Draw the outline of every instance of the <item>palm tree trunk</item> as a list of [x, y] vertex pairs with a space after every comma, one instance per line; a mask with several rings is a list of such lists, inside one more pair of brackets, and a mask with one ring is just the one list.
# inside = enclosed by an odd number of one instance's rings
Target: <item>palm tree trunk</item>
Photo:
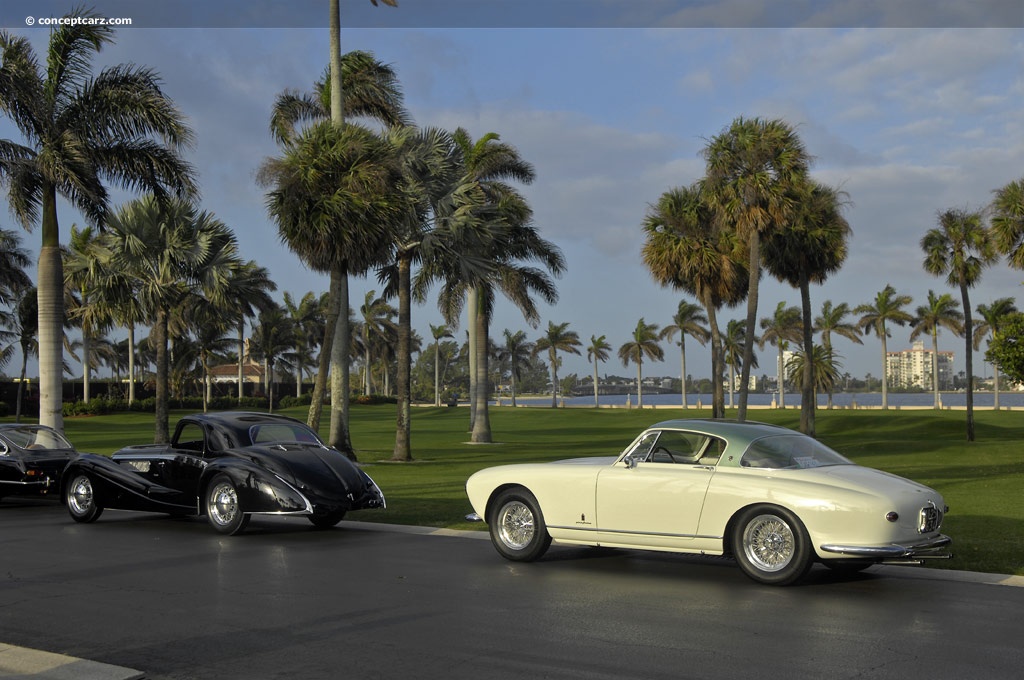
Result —
[[966, 399], [967, 431], [967, 441], [971, 442], [975, 441], [973, 383], [973, 326], [968, 289], [964, 282], [964, 277], [960, 275], [960, 285], [964, 315], [964, 321], [966, 356], [966, 372], [967, 376]]
[[479, 343], [477, 319], [479, 312], [479, 291], [474, 287], [470, 287], [467, 293], [467, 313], [468, 347], [469, 399], [470, 413], [469, 432], [473, 431], [475, 427], [476, 405], [477, 405], [476, 396], [479, 380], [477, 361], [477, 347]]
[[551, 407], [556, 409], [557, 405], [558, 384], [557, 377], [557, 356], [554, 347], [549, 348], [549, 358], [551, 366], [552, 394], [552, 400]]
[[729, 366], [729, 406], [731, 409], [734, 405], [735, 374], [735, 368], [734, 364], [730, 363]]
[[643, 409], [642, 394], [642, 359], [639, 355], [637, 358], [637, 380], [638, 402], [638, 408]]
[[40, 378], [40, 406], [39, 423], [63, 432], [62, 398], [63, 384], [63, 274], [56, 207], [56, 196], [54, 186], [44, 186], [42, 193], [42, 240], [38, 263], [37, 297], [38, 301], [38, 358]]
[[440, 358], [439, 347], [440, 340], [438, 337], [435, 341], [435, 355], [434, 378], [434, 386], [435, 396], [434, 403], [435, 407], [440, 407], [440, 377], [439, 356]]
[[[478, 309], [476, 314], [477, 330], [477, 354], [476, 358], [477, 370], [477, 387], [475, 396], [476, 412], [471, 438], [472, 443], [492, 443], [492, 435], [489, 421], [488, 404], [488, 326], [489, 320], [484, 309]], [[477, 298], [479, 303], [483, 303], [483, 296], [478, 294]]]
[[880, 336], [881, 340], [882, 356], [882, 382], [881, 386], [882, 394], [882, 410], [888, 410], [887, 389], [888, 376], [887, 369], [887, 345], [885, 328], [883, 323], [882, 332]]
[[595, 408], [599, 407], [599, 399], [598, 376], [598, 362], [595, 356], [594, 365], [593, 383], [594, 385], [594, 398]]
[[314, 384], [310, 407], [306, 423], [315, 430], [319, 430], [324, 397], [329, 374], [331, 351], [334, 341], [339, 313], [341, 276], [339, 268], [331, 269], [330, 278], [328, 304], [326, 315], [324, 336], [318, 361], [318, 369]]
[[934, 404], [934, 409], [940, 409], [938, 378], [938, 359], [937, 336], [938, 328], [936, 324], [932, 329], [933, 348], [932, 365], [932, 369]]
[[396, 439], [392, 459], [400, 461], [412, 461], [411, 446], [411, 260], [409, 254], [403, 254], [398, 259], [398, 303], [397, 394]]
[[712, 372], [712, 419], [723, 419], [725, 413], [721, 358], [722, 342], [720, 330], [717, 323], [716, 307], [707, 299], [704, 303], [708, 318], [711, 332]]
[[244, 396], [244, 369], [245, 351], [244, 334], [245, 324], [244, 317], [240, 319], [237, 327], [238, 331], [238, 348], [237, 371], [237, 401], [240, 406]]
[[778, 352], [777, 363], [778, 379], [779, 401], [779, 408], [785, 409], [785, 370], [783, 358], [783, 349], [785, 342], [779, 338], [778, 343]]
[[801, 432], [814, 438], [816, 430], [815, 416], [816, 406], [816, 399], [813, 364], [814, 353], [813, 336], [813, 321], [809, 289], [809, 282], [806, 272], [801, 270], [800, 279], [803, 325], [803, 347], [805, 358], [801, 391]]
[[267, 385], [268, 405], [268, 413], [273, 413], [274, 395], [274, 363], [269, 356], [266, 361], [268, 381]]
[[351, 442], [349, 432], [350, 350], [351, 340], [351, 331], [348, 312], [349, 302], [347, 265], [341, 265], [339, 277], [339, 312], [337, 318], [335, 337], [331, 351], [331, 416], [329, 444], [343, 453], [352, 460], [357, 460]]
[[23, 350], [22, 357], [22, 362], [20, 374], [20, 378], [17, 391], [16, 408], [16, 423], [21, 423], [22, 402], [27, 369], [28, 353]]
[[128, 393], [128, 404], [131, 405], [135, 400], [136, 395], [135, 390], [135, 379], [136, 375], [135, 360], [135, 326], [133, 321], [128, 324], [128, 342], [129, 346], [128, 367], [128, 378], [129, 382]]
[[999, 398], [999, 373], [1000, 371], [998, 363], [993, 363], [994, 383], [994, 410], [998, 411], [1000, 409]]
[[749, 259], [749, 275], [746, 328], [741, 375], [739, 406], [737, 418], [740, 422], [745, 421], [747, 408], [748, 398], [750, 369], [753, 358], [754, 329], [756, 329], [760, 270], [760, 251], [759, 234], [753, 229], [749, 241], [750, 254]]
[[83, 381], [83, 403], [88, 403], [90, 396], [90, 379], [91, 375], [90, 356], [91, 353], [90, 340], [91, 331], [88, 323], [83, 323], [82, 328], [82, 359]]
[[156, 322], [153, 328], [153, 333], [156, 337], [156, 392], [154, 436], [154, 443], [167, 443], [169, 439], [168, 375], [169, 369], [168, 334], [168, 311], [162, 308], [157, 310]]
[[688, 407], [687, 400], [686, 379], [685, 340], [685, 333], [681, 332], [680, 340], [681, 356], [681, 386], [682, 408], [687, 409]]
[[304, 364], [300, 358], [302, 351], [302, 347], [297, 344], [296, 347], [296, 355], [297, 359], [296, 364], [296, 397], [297, 399], [301, 397], [303, 372]]

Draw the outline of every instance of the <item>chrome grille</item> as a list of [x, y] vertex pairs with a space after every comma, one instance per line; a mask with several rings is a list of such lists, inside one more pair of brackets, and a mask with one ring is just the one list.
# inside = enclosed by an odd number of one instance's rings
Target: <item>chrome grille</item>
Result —
[[933, 503], [929, 502], [929, 505], [922, 508], [919, 517], [919, 532], [923, 534], [937, 531], [941, 525], [943, 513]]

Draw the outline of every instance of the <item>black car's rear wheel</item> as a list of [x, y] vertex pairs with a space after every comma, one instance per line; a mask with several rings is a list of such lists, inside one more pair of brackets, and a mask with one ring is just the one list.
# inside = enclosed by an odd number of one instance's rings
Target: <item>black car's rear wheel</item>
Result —
[[75, 472], [65, 488], [65, 499], [70, 515], [75, 521], [85, 523], [93, 522], [99, 518], [103, 509], [99, 504], [96, 497], [92, 478], [84, 472]]
[[209, 524], [218, 532], [227, 535], [234, 535], [241, 532], [248, 523], [250, 516], [244, 513], [239, 503], [237, 489], [233, 481], [226, 475], [216, 475], [207, 487], [204, 499], [204, 508]]
[[488, 521], [490, 535], [494, 546], [501, 555], [508, 559], [516, 561], [532, 561], [541, 557], [550, 546], [551, 536], [547, 531], [539, 505], [532, 493], [522, 487], [517, 487], [504, 490], [498, 495], [492, 506], [491, 516]]
[[346, 516], [346, 510], [337, 510], [333, 511], [313, 514], [308, 516], [309, 521], [318, 529], [328, 529], [334, 527]]
[[761, 505], [748, 508], [738, 517], [732, 536], [732, 551], [741, 569], [753, 580], [770, 585], [789, 585], [803, 578], [812, 565], [813, 556], [808, 535], [801, 522], [790, 512], [780, 507]]

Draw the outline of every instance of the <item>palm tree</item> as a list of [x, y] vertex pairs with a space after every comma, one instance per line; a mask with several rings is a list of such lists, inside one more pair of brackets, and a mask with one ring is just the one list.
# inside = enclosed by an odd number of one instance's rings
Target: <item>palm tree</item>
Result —
[[273, 413], [274, 397], [274, 372], [276, 364], [284, 361], [283, 357], [294, 345], [294, 330], [286, 310], [275, 304], [261, 311], [259, 315], [258, 323], [254, 331], [252, 341], [252, 348], [255, 355], [264, 360], [266, 388], [268, 400], [268, 410]]
[[893, 323], [902, 326], [913, 321], [913, 317], [901, 309], [912, 302], [912, 297], [905, 295], [898, 295], [893, 287], [887, 284], [885, 288], [877, 294], [874, 302], [859, 305], [854, 309], [854, 313], [862, 315], [858, 323], [864, 334], [874, 332], [881, 341], [882, 373], [881, 383], [882, 397], [882, 409], [888, 409], [887, 392], [888, 377], [887, 344], [887, 339], [890, 335], [887, 329], [887, 323]]
[[17, 301], [14, 315], [14, 329], [21, 351], [22, 362], [19, 377], [16, 408], [16, 422], [21, 422], [22, 404], [28, 359], [37, 352], [37, 334], [38, 314], [36, 288], [31, 286], [22, 291]]
[[[62, 405], [63, 278], [56, 196], [61, 195], [93, 225], [103, 225], [110, 208], [106, 181], [122, 189], [149, 191], [161, 199], [169, 193], [184, 197], [196, 191], [191, 168], [177, 154], [192, 138], [182, 115], [160, 88], [158, 76], [149, 69], [124, 64], [109, 67], [92, 77], [91, 58], [113, 39], [113, 27], [82, 22], [60, 25], [50, 33], [45, 67], [41, 67], [27, 38], [0, 31], [0, 108], [19, 129], [27, 143], [0, 140], [0, 180], [7, 185], [10, 208], [26, 230], [42, 220], [38, 273], [39, 325], [40, 423], [63, 430]], [[76, 17], [99, 18], [95, 11], [75, 9]]]
[[533, 352], [534, 356], [546, 350], [548, 354], [552, 385], [552, 409], [557, 406], [558, 383], [557, 372], [558, 361], [556, 352], [561, 351], [573, 354], [580, 355], [579, 347], [582, 347], [577, 332], [568, 330], [569, 322], [559, 324], [549, 321], [547, 332], [536, 341]]
[[21, 247], [20, 238], [16, 232], [0, 229], [0, 304], [7, 304], [11, 299], [20, 297], [19, 292], [32, 286], [32, 282], [29, 276], [25, 273], [25, 269], [30, 263], [29, 253]]
[[[834, 306], [831, 300], [826, 300], [822, 306], [821, 315], [814, 318], [814, 330], [822, 333], [822, 342], [826, 355], [832, 355], [831, 333], [836, 333], [853, 341], [858, 344], [863, 344], [857, 326], [846, 322], [845, 318], [850, 314], [849, 304], [844, 303]], [[831, 387], [828, 391], [828, 408], [831, 409], [833, 405], [833, 392]]]
[[794, 306], [786, 307], [785, 302], [779, 302], [772, 317], [761, 319], [760, 326], [762, 333], [758, 345], [763, 349], [766, 343], [778, 347], [777, 371], [778, 369], [779, 407], [785, 409], [785, 373], [783, 361], [783, 353], [788, 347], [788, 343], [800, 343], [803, 332], [803, 324], [800, 310]]
[[[786, 227], [792, 221], [796, 187], [805, 184], [810, 159], [794, 129], [782, 120], [745, 119], [741, 117], [734, 120], [731, 126], [710, 141], [703, 152], [706, 162], [705, 187], [709, 201], [727, 227], [735, 231], [748, 248], [747, 328], [753, 329], [756, 325], [761, 259], [760, 244], [762, 238]], [[745, 421], [754, 333], [747, 334], [744, 352], [738, 420]]]
[[90, 399], [90, 380], [92, 368], [96, 367], [97, 362], [90, 344], [94, 336], [106, 334], [112, 323], [112, 308], [107, 303], [102, 290], [107, 287], [106, 281], [107, 275], [106, 260], [98, 231], [88, 226], [81, 229], [72, 224], [68, 248], [64, 250], [63, 267], [65, 284], [70, 290], [68, 318], [81, 328], [81, 359], [83, 374], [83, 402], [88, 403]]
[[[729, 368], [729, 407], [733, 408], [733, 393], [736, 387], [735, 373], [738, 368], [742, 374], [743, 353], [746, 335], [746, 322], [742, 320], [729, 320], [723, 340], [723, 361]], [[752, 355], [753, 368], [758, 367], [758, 360], [756, 355]], [[780, 382], [782, 377], [780, 374]]]
[[[343, 124], [342, 81], [347, 87], [343, 114], [371, 118], [392, 126], [408, 122], [395, 70], [364, 52], [340, 53], [340, 27], [337, 4], [332, 0], [330, 65], [327, 77], [318, 81], [312, 94], [281, 93], [274, 104], [270, 130], [283, 148], [283, 157], [265, 163], [257, 177], [264, 186], [273, 187], [268, 194], [268, 209], [278, 225], [281, 238], [311, 268], [331, 275], [326, 327], [308, 420], [308, 424], [317, 429], [330, 366], [332, 402], [329, 443], [348, 453], [353, 454], [348, 427], [350, 330], [348, 316], [348, 277], [383, 263], [390, 246], [389, 226], [401, 215], [394, 193], [402, 178], [389, 144], [363, 127]], [[310, 126], [300, 132], [302, 123]]]
[[609, 356], [609, 352], [612, 348], [606, 341], [606, 336], [602, 335], [598, 337], [592, 335], [590, 344], [587, 348], [587, 354], [588, 362], [592, 362], [594, 366], [593, 380], [595, 407], [599, 407], [598, 368], [598, 362], [606, 361]]
[[926, 332], [931, 335], [932, 341], [932, 377], [934, 400], [934, 408], [940, 409], [938, 359], [938, 347], [937, 340], [939, 328], [943, 326], [957, 335], [963, 334], [963, 314], [958, 310], [959, 304], [947, 293], [937, 296], [934, 291], [928, 290], [928, 304], [917, 307], [910, 338], [911, 342]]
[[364, 350], [364, 393], [368, 395], [372, 393], [372, 351], [375, 347], [381, 347], [382, 344], [390, 342], [390, 338], [394, 337], [397, 328], [394, 319], [397, 311], [382, 297], [376, 297], [376, 291], [372, 290], [365, 293], [364, 301], [359, 310], [362, 317], [362, 338]]
[[967, 441], [975, 441], [973, 406], [973, 326], [968, 289], [979, 281], [983, 270], [995, 262], [997, 255], [992, 236], [984, 226], [982, 214], [961, 209], [950, 209], [938, 214], [939, 227], [929, 230], [921, 240], [921, 246], [925, 253], [924, 267], [927, 272], [936, 276], [946, 276], [947, 283], [960, 289], [964, 319], [963, 325], [966, 345], [966, 364], [967, 384], [966, 393], [967, 427]]
[[[810, 372], [812, 379], [812, 398], [816, 398], [816, 394], [821, 391], [831, 391], [840, 377], [841, 362], [838, 361], [839, 357], [823, 345], [815, 345], [811, 355]], [[798, 383], [807, 378], [807, 369], [806, 354], [798, 349], [787, 362], [785, 367], [788, 378], [791, 382]]]
[[681, 389], [682, 405], [684, 409], [688, 408], [686, 384], [687, 379], [685, 349], [685, 337], [689, 335], [698, 341], [701, 345], [705, 345], [710, 337], [710, 331], [704, 326], [708, 321], [707, 317], [700, 306], [684, 300], [679, 303], [676, 314], [672, 318], [673, 323], [664, 327], [661, 331], [660, 338], [671, 342], [677, 332], [680, 337], [679, 343], [681, 364]]
[[292, 355], [296, 368], [296, 397], [300, 397], [302, 393], [302, 381], [306, 366], [309, 365], [308, 356], [318, 345], [317, 337], [323, 337], [323, 310], [327, 299], [323, 296], [318, 297], [311, 291], [304, 294], [297, 303], [287, 290], [283, 296], [284, 305], [292, 324], [296, 341]]
[[237, 244], [230, 230], [210, 213], [200, 211], [184, 201], [172, 200], [163, 206], [152, 196], [127, 203], [108, 219], [104, 244], [110, 253], [110, 268], [133, 280], [139, 302], [147, 312], [152, 326], [151, 337], [156, 346], [156, 410], [154, 442], [163, 443], [169, 440], [168, 400], [169, 390], [168, 328], [172, 311], [197, 289], [213, 301], [220, 300], [232, 268], [237, 265]]
[[204, 296], [193, 295], [188, 297], [184, 304], [187, 311], [187, 325], [195, 341], [195, 346], [202, 371], [202, 392], [204, 413], [208, 410], [212, 395], [212, 380], [210, 370], [214, 356], [220, 356], [230, 350], [235, 340], [227, 334], [234, 325], [230, 315], [226, 314], [223, 308]]
[[[764, 241], [763, 256], [768, 270], [777, 278], [799, 289], [801, 298], [802, 337], [797, 342], [801, 343], [805, 356], [813, 356], [813, 334], [810, 283], [822, 284], [830, 274], [839, 270], [847, 255], [847, 240], [851, 231], [848, 222], [841, 214], [845, 194], [831, 187], [812, 181], [796, 186], [796, 202], [794, 218], [787, 228], [771, 232]], [[813, 363], [804, 361], [804, 370], [808, 372], [799, 383], [802, 391], [801, 410], [801, 432], [815, 436], [815, 420], [816, 400], [814, 394]]]
[[1000, 252], [1006, 255], [1010, 266], [1019, 269], [1024, 269], [1024, 177], [1008, 184], [997, 191], [992, 206], [991, 228], [996, 247]]
[[634, 330], [630, 341], [622, 345], [618, 351], [618, 355], [624, 366], [628, 366], [631, 361], [637, 365], [637, 388], [638, 408], [642, 408], [642, 366], [644, 357], [660, 361], [664, 359], [664, 353], [658, 342], [659, 335], [657, 324], [647, 324], [642, 317]]
[[[1018, 312], [1013, 298], [999, 298], [990, 305], [978, 304], [977, 311], [981, 318], [975, 321], [974, 338], [974, 350], [979, 349], [981, 341], [985, 336], [989, 336], [991, 342], [999, 332], [1003, 323], [1009, 316]], [[993, 364], [994, 384], [994, 409], [999, 410], [999, 387], [1000, 367], [997, 361]]]
[[430, 325], [432, 336], [434, 339], [434, 386], [435, 397], [434, 402], [435, 407], [440, 407], [441, 403], [440, 394], [441, 377], [440, 366], [440, 342], [442, 338], [449, 338], [453, 337], [450, 328], [443, 324], [438, 326]]
[[[474, 142], [467, 131], [460, 128], [451, 135], [457, 149], [458, 179], [436, 206], [435, 227], [423, 245], [423, 265], [417, 278], [416, 289], [422, 291], [438, 280], [442, 282], [438, 303], [447, 323], [453, 323], [465, 306], [468, 318], [472, 442], [490, 442], [491, 434], [487, 405], [488, 387], [488, 329], [494, 306], [495, 291], [499, 291], [519, 308], [530, 325], [535, 326], [540, 319], [532, 296], [535, 292], [549, 305], [557, 302], [557, 292], [551, 278], [564, 272], [565, 262], [560, 250], [552, 243], [542, 238], [531, 223], [532, 213], [524, 198], [506, 180], [530, 183], [535, 175], [532, 166], [521, 158], [516, 148], [500, 141], [498, 134], [489, 133]], [[529, 262], [539, 262], [544, 269], [533, 266]]]
[[499, 362], [509, 361], [512, 402], [512, 406], [516, 408], [516, 388], [517, 380], [521, 379], [522, 370], [529, 366], [534, 347], [534, 343], [528, 341], [525, 331], [518, 331], [514, 333], [505, 328], [504, 335], [505, 341], [503, 346], [498, 348], [497, 358]]
[[724, 370], [721, 334], [717, 320], [717, 311], [724, 305], [734, 306], [743, 300], [747, 293], [747, 271], [734, 233], [716, 228], [713, 214], [700, 183], [688, 187], [676, 188], [662, 194], [657, 204], [649, 209], [643, 224], [646, 239], [641, 253], [645, 264], [660, 285], [685, 291], [698, 299], [706, 311], [711, 335], [712, 355], [712, 418], [724, 418]]
[[227, 266], [227, 274], [217, 300], [211, 301], [229, 318], [233, 319], [237, 329], [237, 400], [240, 405], [244, 395], [245, 329], [247, 320], [254, 319], [259, 311], [270, 308], [274, 304], [269, 293], [277, 289], [276, 283], [272, 281], [268, 270], [254, 261], [228, 261]]

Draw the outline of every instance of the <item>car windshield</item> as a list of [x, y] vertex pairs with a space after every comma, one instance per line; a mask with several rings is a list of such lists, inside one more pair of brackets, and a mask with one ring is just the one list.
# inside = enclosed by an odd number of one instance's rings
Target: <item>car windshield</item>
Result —
[[249, 433], [253, 444], [277, 443], [282, 442], [297, 442], [317, 444], [322, 446], [323, 444], [317, 435], [308, 427], [300, 423], [261, 423], [250, 427]]
[[15, 445], [23, 449], [32, 450], [73, 450], [72, 444], [59, 433], [47, 428], [32, 426], [24, 426], [26, 427], [8, 428], [3, 429], [3, 435]]
[[740, 465], [744, 467], [771, 469], [803, 469], [834, 465], [852, 465], [852, 462], [811, 437], [795, 434], [764, 437], [752, 442], [742, 457]]

